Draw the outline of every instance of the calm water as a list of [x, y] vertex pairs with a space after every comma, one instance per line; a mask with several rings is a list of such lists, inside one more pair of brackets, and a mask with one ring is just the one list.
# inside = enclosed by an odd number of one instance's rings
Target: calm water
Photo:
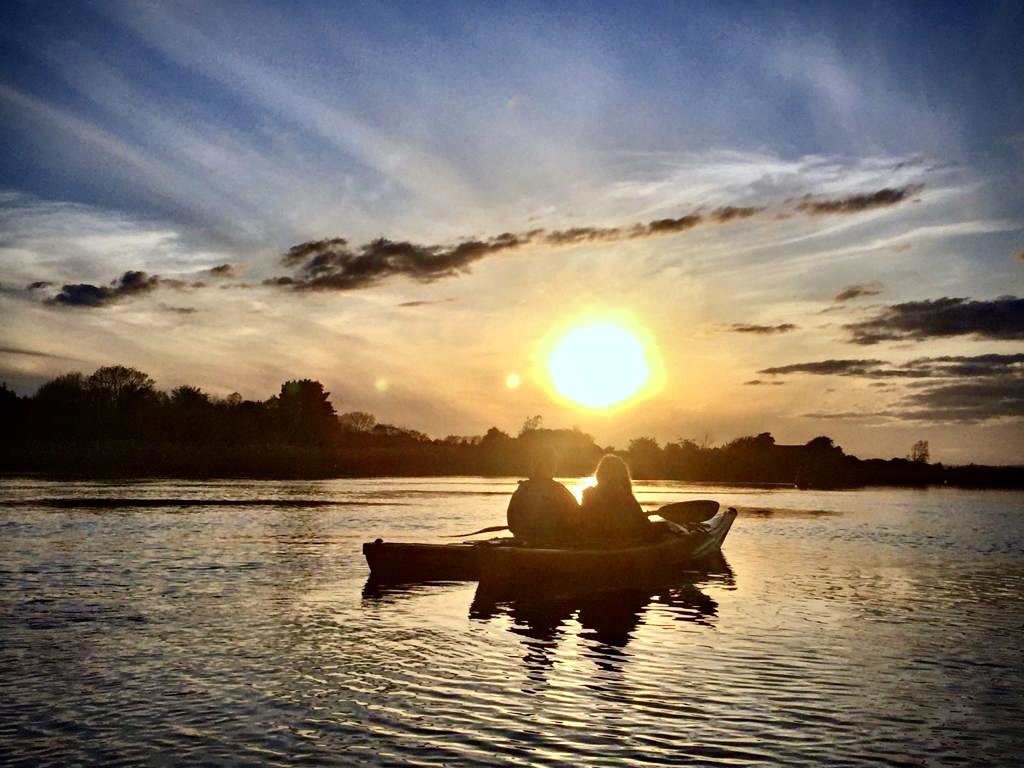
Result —
[[[648, 505], [708, 496], [742, 509], [724, 548], [727, 565], [677, 579], [656, 593], [548, 597], [544, 601], [488, 603], [470, 583], [374, 589], [358, 547], [370, 538], [423, 541], [501, 521], [514, 480], [466, 479], [104, 484], [0, 481], [0, 762], [31, 765], [80, 763], [423, 764], [697, 764], [1018, 765], [1024, 752], [1024, 639], [1024, 495], [1018, 493], [878, 490], [827, 493], [691, 487], [668, 483], [639, 486], [638, 496]], [[86, 509], [45, 507], [38, 500], [70, 497], [193, 499], [207, 505]], [[337, 501], [331, 506], [302, 506], [297, 500]]]

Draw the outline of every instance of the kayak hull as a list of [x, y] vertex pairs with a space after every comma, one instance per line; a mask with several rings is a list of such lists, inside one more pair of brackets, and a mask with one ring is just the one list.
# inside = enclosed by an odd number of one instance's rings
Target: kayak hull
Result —
[[526, 547], [507, 537], [486, 542], [450, 544], [385, 543], [381, 539], [363, 544], [362, 550], [371, 571], [371, 578], [379, 581], [404, 582], [481, 580], [492, 584], [556, 583], [561, 581], [585, 579], [591, 582], [642, 583], [659, 579], [670, 573], [719, 553], [737, 513], [733, 508], [720, 512], [707, 523], [684, 526], [686, 534], [669, 536], [653, 543], [615, 549], [547, 549]]
[[614, 549], [545, 549], [510, 547], [482, 550], [478, 555], [481, 582], [496, 585], [552, 585], [574, 583], [597, 587], [609, 584], [639, 584], [656, 583], [671, 574], [717, 554], [737, 515], [736, 510], [728, 509], [718, 514], [705, 524], [689, 526], [686, 535], [669, 536], [654, 543]]
[[362, 550], [373, 577], [379, 580], [394, 581], [448, 581], [477, 580], [480, 576], [478, 559], [475, 550], [481, 545], [469, 544], [425, 544], [384, 542], [378, 538], [375, 542], [363, 543]]

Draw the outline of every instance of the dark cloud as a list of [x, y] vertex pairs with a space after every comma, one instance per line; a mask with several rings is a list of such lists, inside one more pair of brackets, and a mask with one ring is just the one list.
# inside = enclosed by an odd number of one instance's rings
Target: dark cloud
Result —
[[970, 378], [1000, 376], [1009, 373], [1024, 373], [1024, 352], [1015, 354], [991, 354], [972, 356], [948, 356], [921, 358], [908, 362], [905, 367], [913, 369], [928, 370], [933, 377], [947, 377]]
[[62, 360], [79, 360], [77, 358], [40, 351], [14, 347], [8, 347], [0, 346], [0, 354], [24, 356]]
[[[302, 290], [355, 290], [368, 287], [395, 276], [405, 276], [423, 282], [429, 282], [469, 272], [471, 265], [489, 256], [530, 246], [570, 247], [594, 243], [608, 243], [675, 235], [705, 224], [723, 224], [751, 218], [765, 211], [764, 207], [722, 206], [705, 215], [696, 211], [674, 218], [662, 218], [619, 227], [582, 226], [559, 230], [535, 229], [518, 233], [506, 233], [489, 238], [470, 238], [455, 245], [429, 245], [381, 238], [358, 246], [341, 237], [305, 242], [293, 246], [282, 257], [282, 265], [296, 274], [265, 279], [265, 285]], [[816, 200], [809, 196], [801, 199], [796, 208], [813, 214], [846, 213], [866, 208], [894, 205], [921, 188], [916, 186], [897, 189], [884, 189], [874, 193], [854, 196], [840, 200]]]
[[781, 375], [797, 373], [804, 373], [818, 375], [836, 375], [849, 376], [866, 375], [875, 370], [880, 366], [885, 365], [883, 360], [829, 359], [823, 361], [800, 363], [768, 368], [758, 371], [759, 374], [774, 375]]
[[669, 218], [654, 220], [648, 223], [645, 229], [634, 230], [635, 234], [631, 235], [633, 237], [642, 237], [648, 235], [660, 235], [680, 232], [688, 230], [702, 223], [703, 217], [699, 214], [694, 213], [677, 218]]
[[961, 422], [970, 423], [1005, 418], [1024, 418], [1024, 377], [1018, 375], [965, 381], [939, 385], [907, 396], [901, 402], [903, 409], [898, 413], [901, 418], [913, 420], [935, 422]]
[[758, 379], [755, 379], [744, 382], [744, 385], [752, 386], [769, 385], [773, 385], [778, 386], [786, 384], [782, 381], [766, 381]]
[[234, 265], [227, 263], [215, 266], [209, 269], [208, 272], [212, 277], [233, 277], [236, 273]]
[[1024, 354], [988, 354], [975, 356], [948, 356], [919, 358], [897, 366], [881, 360], [866, 359], [830, 360], [794, 364], [764, 369], [757, 372], [765, 375], [807, 374], [818, 375], [851, 376], [880, 379], [902, 378], [921, 379], [984, 377], [1001, 376], [1009, 373], [1024, 372]]
[[1018, 419], [1024, 417], [1024, 379], [1019, 375], [1003, 375], [986, 378], [939, 382], [924, 387], [903, 397], [894, 408], [889, 411], [889, 415], [905, 420], [929, 422], [974, 423], [999, 419]]
[[287, 276], [278, 276], [280, 277], [269, 278], [262, 281], [263, 285], [278, 287], [287, 287], [296, 285], [296, 280]]
[[870, 345], [889, 340], [911, 340], [968, 335], [991, 339], [1014, 340], [1024, 338], [1024, 299], [1008, 296], [989, 301], [976, 301], [964, 298], [945, 298], [898, 304], [885, 308], [874, 317], [844, 326], [850, 333], [849, 341], [863, 345]]
[[140, 271], [128, 271], [105, 287], [88, 284], [68, 284], [63, 286], [61, 292], [49, 299], [48, 303], [65, 306], [84, 307], [100, 307], [130, 296], [148, 293], [155, 289], [161, 282], [160, 276], [150, 275]]
[[264, 283], [308, 290], [353, 290], [373, 285], [391, 276], [404, 275], [422, 282], [430, 282], [468, 271], [471, 264], [489, 255], [518, 248], [530, 241], [528, 237], [505, 233], [486, 240], [469, 240], [450, 247], [428, 246], [379, 238], [354, 250], [341, 238], [301, 244], [290, 249], [283, 259], [285, 266], [298, 266], [298, 278], [274, 278]]
[[836, 199], [818, 199], [808, 195], [801, 199], [796, 206], [798, 210], [814, 215], [831, 214], [849, 214], [877, 208], [888, 207], [899, 204], [921, 191], [923, 185], [916, 184], [897, 188], [887, 188], [871, 193], [858, 194]]
[[847, 286], [843, 289], [834, 297], [834, 301], [839, 303], [865, 296], [872, 296], [880, 294], [883, 288], [882, 284], [876, 280], [871, 282], [855, 284]]
[[542, 241], [548, 244], [558, 246], [574, 245], [595, 242], [609, 242], [621, 240], [626, 237], [621, 229], [615, 228], [580, 227], [543, 234]]
[[[894, 365], [877, 360], [830, 360], [770, 368], [760, 372], [771, 375], [801, 373], [884, 379], [903, 378], [914, 379], [909, 391], [891, 410], [870, 414], [803, 414], [815, 418], [841, 418], [886, 417], [912, 421], [949, 422], [975, 422], [1024, 416], [1024, 353], [968, 356], [948, 356], [919, 358], [900, 365]], [[877, 381], [872, 386], [885, 385], [885, 381]]]
[[310, 257], [329, 250], [346, 248], [348, 244], [347, 240], [343, 238], [334, 238], [315, 241], [311, 241], [291, 247], [282, 259], [285, 266], [297, 266]]
[[743, 207], [725, 206], [714, 211], [710, 216], [715, 222], [724, 223], [739, 219], [746, 219], [764, 211], [764, 207]]
[[35, 281], [27, 285], [26, 288], [27, 291], [34, 291], [44, 289], [52, 286], [52, 282], [48, 281], [44, 281]]
[[734, 323], [727, 328], [734, 332], [766, 335], [790, 332], [799, 328], [794, 324], [790, 323], [786, 323], [775, 325], [763, 325]]
[[[699, 213], [692, 213], [680, 217], [659, 219], [624, 227], [579, 227], [551, 231], [536, 229], [520, 233], [507, 232], [487, 239], [469, 239], [452, 246], [427, 245], [381, 238], [354, 248], [346, 238], [332, 238], [298, 244], [289, 249], [281, 260], [283, 265], [296, 271], [295, 276], [278, 276], [264, 281], [265, 285], [305, 290], [353, 290], [368, 287], [394, 276], [403, 275], [422, 282], [430, 282], [468, 272], [472, 264], [486, 257], [532, 245], [567, 247], [591, 243], [605, 243], [675, 234], [695, 227], [705, 220]], [[721, 208], [712, 215], [712, 219], [721, 223], [754, 215], [760, 208]]]

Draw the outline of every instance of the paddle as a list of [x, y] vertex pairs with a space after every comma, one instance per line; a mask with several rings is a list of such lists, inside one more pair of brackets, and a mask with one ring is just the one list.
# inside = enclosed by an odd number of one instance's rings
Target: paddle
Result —
[[[659, 515], [664, 519], [677, 524], [697, 523], [711, 519], [718, 511], [720, 505], [717, 501], [707, 500], [691, 500], [668, 504], [645, 514], [649, 515]], [[481, 534], [508, 530], [508, 525], [486, 527], [470, 533], [443, 536], [443, 538], [463, 538]]]

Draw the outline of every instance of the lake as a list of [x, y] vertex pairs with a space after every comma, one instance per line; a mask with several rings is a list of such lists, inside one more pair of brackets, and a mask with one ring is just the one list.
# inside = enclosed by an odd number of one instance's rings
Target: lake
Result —
[[[5, 479], [0, 486], [0, 763], [30, 765], [165, 763], [470, 765], [474, 764], [589, 765], [1016, 765], [1024, 751], [1024, 493], [880, 489], [829, 492], [637, 483], [637, 496], [649, 509], [674, 500], [712, 498], [741, 512], [724, 546], [725, 564], [676, 577], [654, 592], [567, 595], [496, 603], [478, 598], [474, 582], [378, 588], [369, 583], [359, 544], [370, 539], [425, 541], [502, 522], [515, 479], [434, 478], [313, 481], [79, 482]], [[171, 499], [171, 506], [75, 507], [73, 499]]]

